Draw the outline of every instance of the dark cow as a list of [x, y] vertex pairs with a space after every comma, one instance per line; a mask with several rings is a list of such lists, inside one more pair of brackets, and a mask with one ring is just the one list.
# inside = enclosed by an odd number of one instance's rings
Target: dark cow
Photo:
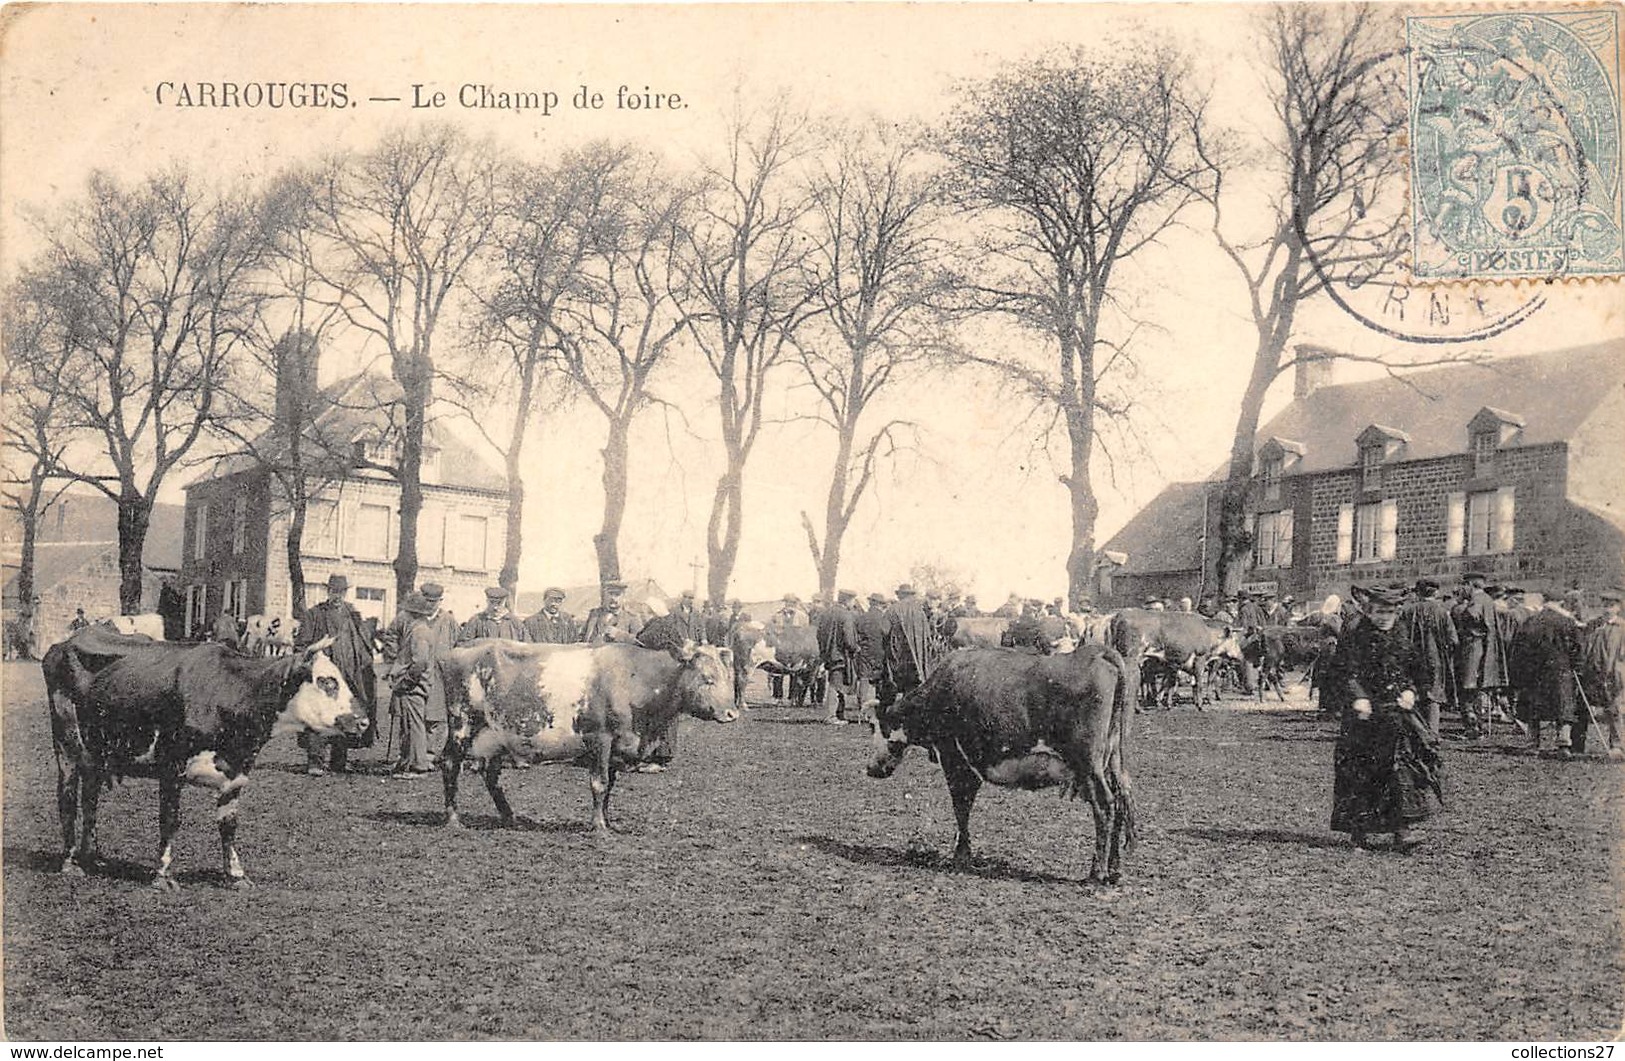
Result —
[[762, 663], [761, 667], [769, 673], [787, 676], [789, 681], [789, 699], [798, 707], [805, 706], [809, 693], [816, 683], [823, 665], [815, 628], [811, 626], [793, 626], [775, 630], [769, 626], [763, 634], [765, 642], [774, 649], [774, 657], [771, 661]]
[[459, 775], [465, 762], [480, 771], [502, 821], [511, 824], [515, 815], [498, 782], [505, 762], [567, 762], [589, 767], [595, 829], [607, 832], [610, 795], [619, 769], [643, 762], [653, 742], [675, 724], [680, 714], [727, 724], [739, 717], [732, 705], [731, 652], [689, 643], [668, 652], [620, 642], [596, 646], [523, 643], [485, 638], [451, 650], [438, 661], [450, 718], [448, 739], [442, 760], [447, 826], [461, 826], [457, 804]]
[[1258, 674], [1255, 690], [1256, 697], [1261, 703], [1266, 685], [1272, 687], [1280, 700], [1285, 701], [1283, 686], [1285, 671], [1294, 667], [1313, 668], [1320, 654], [1325, 635], [1319, 625], [1298, 625], [1294, 626], [1266, 626], [1244, 639], [1241, 647], [1245, 658]]
[[922, 685], [879, 712], [869, 776], [884, 779], [894, 772], [910, 745], [926, 747], [941, 761], [958, 822], [955, 860], [970, 858], [969, 816], [981, 783], [1030, 789], [1059, 785], [1089, 801], [1095, 817], [1095, 850], [1090, 880], [1117, 881], [1124, 847], [1132, 849], [1135, 836], [1131, 782], [1125, 762], [1125, 745], [1132, 716], [1130, 673], [1121, 656], [1110, 648], [1090, 645], [1070, 653], [1042, 656], [1002, 649], [968, 649], [948, 654]]
[[1171, 706], [1173, 685], [1180, 670], [1193, 677], [1195, 705], [1200, 708], [1207, 700], [1211, 667], [1218, 658], [1241, 658], [1240, 644], [1228, 627], [1208, 624], [1199, 614], [1126, 609], [1115, 614], [1108, 631], [1108, 642], [1130, 665], [1138, 677], [1147, 659], [1155, 661], [1172, 673], [1163, 693]]
[[159, 782], [159, 853], [155, 888], [176, 890], [171, 872], [173, 840], [180, 823], [182, 783], [189, 782], [215, 789], [225, 884], [236, 887], [249, 886], [234, 846], [238, 800], [261, 747], [276, 733], [310, 731], [328, 736], [357, 732], [364, 719], [353, 714], [350, 691], [319, 641], [300, 655], [271, 660], [252, 659], [221, 645], [185, 646], [91, 629], [51, 648], [44, 663], [58, 769], [58, 801], [64, 845], [63, 873], [82, 872], [96, 864], [94, 834], [100, 789], [126, 777], [153, 777]]

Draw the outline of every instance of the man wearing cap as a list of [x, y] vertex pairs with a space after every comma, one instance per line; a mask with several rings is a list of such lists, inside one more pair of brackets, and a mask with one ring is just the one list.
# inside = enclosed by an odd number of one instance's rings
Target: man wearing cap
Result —
[[1415, 599], [1401, 609], [1401, 624], [1409, 637], [1416, 667], [1414, 678], [1419, 700], [1431, 731], [1438, 734], [1442, 709], [1453, 704], [1455, 691], [1455, 662], [1458, 645], [1458, 634], [1449, 609], [1437, 596], [1439, 585], [1434, 579], [1424, 578], [1415, 583]]
[[[294, 639], [294, 648], [299, 651], [329, 636], [334, 640], [327, 653], [348, 686], [355, 701], [366, 706], [368, 726], [360, 741], [362, 747], [372, 746], [376, 729], [377, 693], [372, 640], [366, 623], [346, 598], [350, 583], [344, 574], [332, 574], [327, 581], [327, 599], [306, 609]], [[348, 739], [341, 734], [327, 739], [307, 730], [300, 735], [299, 741], [307, 753], [307, 774], [320, 777], [324, 772], [324, 748], [328, 765], [335, 773], [347, 770]]]
[[676, 605], [671, 608], [671, 614], [681, 626], [687, 638], [698, 644], [703, 644], [706, 639], [705, 623], [696, 606], [696, 595], [693, 590], [682, 592]]
[[816, 630], [820, 654], [826, 674], [823, 702], [824, 714], [823, 723], [841, 726], [854, 719], [847, 718], [847, 713], [857, 714], [859, 710], [854, 693], [855, 656], [859, 648], [857, 625], [851, 609], [856, 594], [849, 590], [839, 590], [836, 603], [826, 608], [819, 618]]
[[1416, 665], [1408, 632], [1397, 622], [1404, 589], [1377, 587], [1361, 591], [1365, 612], [1339, 644], [1337, 670], [1347, 701], [1334, 754], [1333, 831], [1348, 833], [1359, 848], [1366, 847], [1369, 833], [1392, 833], [1394, 849], [1405, 849], [1407, 830], [1431, 814], [1430, 796], [1442, 798], [1441, 765], [1431, 734], [1417, 714]]
[[603, 584], [600, 606], [591, 610], [587, 618], [582, 641], [595, 645], [611, 642], [635, 642], [641, 624], [622, 608], [622, 597], [627, 587], [623, 581], [614, 580]]
[[1482, 719], [1488, 708], [1489, 690], [1505, 684], [1506, 666], [1498, 635], [1498, 624], [1495, 602], [1485, 591], [1486, 576], [1481, 570], [1464, 572], [1453, 617], [1458, 631], [1457, 673], [1458, 677], [1458, 706], [1461, 711], [1465, 738], [1472, 740], [1481, 736]]
[[855, 617], [858, 647], [853, 659], [856, 697], [860, 711], [872, 714], [878, 702], [880, 685], [884, 674], [886, 621], [884, 594], [876, 592], [868, 595], [868, 610], [855, 610]]
[[1581, 630], [1578, 613], [1583, 603], [1583, 593], [1573, 589], [1560, 600], [1549, 600], [1520, 627], [1510, 656], [1510, 671], [1524, 710], [1532, 747], [1539, 751], [1543, 721], [1556, 724], [1555, 756], [1562, 759], [1572, 758], [1576, 742], [1584, 750], [1584, 728], [1590, 721], [1578, 703], [1578, 673], [1582, 657]]
[[1601, 591], [1602, 613], [1586, 628], [1583, 655], [1584, 686], [1590, 707], [1606, 728], [1608, 757], [1617, 759], [1625, 756], [1621, 746], [1620, 717], [1625, 708], [1625, 619], [1621, 615], [1622, 602], [1625, 598], [1625, 590], [1616, 587]]
[[566, 596], [565, 591], [557, 586], [551, 586], [544, 591], [542, 608], [524, 621], [525, 639], [533, 643], [568, 644], [580, 642], [582, 633], [580, 625], [572, 615], [562, 610], [562, 604]]
[[438, 644], [445, 634], [430, 621], [437, 607], [421, 591], [410, 594], [402, 604], [402, 611], [407, 617], [406, 628], [390, 673], [392, 692], [392, 714], [401, 720], [402, 736], [400, 755], [393, 771], [394, 776], [403, 779], [421, 778], [433, 773], [435, 762], [432, 751], [437, 733], [443, 747], [446, 722], [445, 697], [436, 663], [441, 651]]
[[[786, 593], [782, 599], [782, 606], [768, 618], [767, 623], [770, 630], [777, 634], [788, 628], [809, 625], [806, 613], [801, 610], [799, 597], [793, 593]], [[771, 672], [769, 676], [771, 695], [775, 701], [784, 700], [786, 675]]]
[[523, 626], [508, 608], [508, 592], [501, 587], [490, 587], [485, 590], [487, 605], [486, 609], [476, 614], [462, 625], [457, 641], [459, 645], [483, 638], [496, 638], [523, 642], [527, 637]]

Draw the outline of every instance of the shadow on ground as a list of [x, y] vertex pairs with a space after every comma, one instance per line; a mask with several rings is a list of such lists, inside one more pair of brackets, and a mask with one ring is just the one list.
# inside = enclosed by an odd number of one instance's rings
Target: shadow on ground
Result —
[[797, 841], [809, 845], [822, 852], [855, 864], [882, 867], [910, 867], [986, 879], [1045, 884], [1078, 885], [1086, 883], [1083, 879], [1062, 877], [1028, 869], [997, 858], [974, 856], [969, 863], [956, 862], [950, 857], [934, 850], [918, 852], [883, 846], [854, 844], [824, 836], [803, 836]]

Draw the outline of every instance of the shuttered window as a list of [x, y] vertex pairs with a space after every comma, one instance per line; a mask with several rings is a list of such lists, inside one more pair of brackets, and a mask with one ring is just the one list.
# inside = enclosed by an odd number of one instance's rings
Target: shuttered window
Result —
[[1465, 513], [1465, 550], [1468, 555], [1480, 555], [1513, 551], [1515, 544], [1515, 487], [1507, 486], [1497, 490], [1476, 492], [1466, 496]]
[[1355, 505], [1345, 504], [1338, 508], [1336, 563], [1345, 564], [1352, 562], [1355, 518]]
[[1384, 502], [1375, 502], [1356, 506], [1354, 517], [1354, 563], [1374, 562], [1382, 558]]
[[1293, 514], [1291, 510], [1268, 513], [1262, 513], [1257, 516], [1254, 540], [1254, 566], [1262, 568], [1290, 567], [1292, 562]]
[[205, 503], [199, 503], [194, 507], [193, 522], [193, 558], [200, 560], [205, 558], [207, 553], [207, 539], [209, 506]]

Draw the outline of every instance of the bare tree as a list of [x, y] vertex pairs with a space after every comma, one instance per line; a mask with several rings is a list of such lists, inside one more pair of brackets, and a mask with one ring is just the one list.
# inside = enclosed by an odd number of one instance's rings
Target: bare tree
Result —
[[835, 431], [837, 443], [824, 509], [822, 540], [809, 513], [801, 517], [823, 595], [833, 600], [845, 533], [880, 464], [893, 455], [915, 422], [897, 417], [875, 426], [865, 418], [878, 396], [943, 349], [941, 298], [943, 283], [940, 242], [934, 233], [940, 202], [916, 142], [876, 124], [867, 128], [838, 130], [841, 147], [810, 181], [812, 207], [807, 222], [811, 245], [805, 266], [819, 313], [816, 326], [804, 328], [794, 345], [808, 383], [821, 399], [817, 418]]
[[1227, 175], [1252, 180], [1222, 146], [1207, 141], [1200, 145], [1216, 176], [1204, 193], [1212, 204], [1214, 236], [1245, 282], [1257, 343], [1237, 418], [1220, 505], [1219, 585], [1227, 594], [1235, 591], [1247, 566], [1252, 543], [1245, 521], [1256, 434], [1264, 400], [1274, 380], [1297, 363], [1288, 353], [1299, 307], [1334, 282], [1375, 274], [1403, 251], [1403, 157], [1396, 140], [1405, 123], [1402, 64], [1390, 61], [1397, 32], [1392, 17], [1365, 6], [1277, 6], [1259, 17], [1266, 59], [1267, 92], [1275, 122], [1262, 160], [1267, 180], [1277, 189], [1268, 201], [1269, 229], [1257, 242], [1239, 241], [1226, 228], [1223, 207]]
[[[1071, 607], [1079, 607], [1092, 573], [1098, 506], [1090, 476], [1099, 418], [1123, 420], [1131, 402], [1106, 385], [1112, 371], [1129, 364], [1134, 326], [1117, 291], [1119, 266], [1158, 242], [1193, 198], [1206, 169], [1195, 148], [1205, 101], [1192, 89], [1186, 63], [1176, 52], [1149, 44], [1104, 57], [1077, 48], [1008, 67], [993, 77], [965, 85], [944, 136], [944, 151], [951, 165], [953, 192], [978, 222], [970, 275], [962, 283], [977, 309], [1006, 315], [1045, 341], [1047, 364], [1018, 355], [966, 353], [967, 360], [993, 368], [1066, 426], [1070, 469], [1061, 478], [1071, 498], [1072, 540], [1067, 563]], [[1120, 322], [1121, 334], [1107, 335]]]
[[725, 467], [715, 489], [707, 530], [707, 594], [711, 600], [725, 600], [742, 537], [745, 468], [764, 422], [763, 412], [768, 376], [787, 358], [793, 334], [815, 309], [813, 294], [799, 278], [806, 249], [798, 226], [809, 205], [804, 192], [794, 184], [790, 170], [808, 140], [807, 123], [781, 99], [760, 115], [736, 114], [730, 125], [725, 159], [708, 172], [712, 182], [689, 240], [686, 269], [693, 294], [688, 298], [689, 330], [717, 381]]
[[563, 304], [562, 365], [574, 390], [585, 398], [607, 421], [602, 473], [604, 507], [601, 528], [593, 537], [601, 582], [620, 578], [619, 540], [626, 507], [631, 465], [630, 433], [637, 416], [652, 405], [666, 405], [649, 388], [655, 373], [671, 359], [681, 335], [689, 327], [692, 298], [685, 271], [677, 264], [691, 231], [699, 188], [694, 182], [681, 180], [646, 152], [626, 147], [600, 149], [594, 166], [606, 191], [589, 253], [582, 264], [580, 288]]
[[3, 373], [0, 390], [5, 396], [3, 423], [0, 427], [0, 444], [6, 453], [7, 489], [3, 494], [5, 506], [17, 515], [22, 535], [16, 588], [20, 621], [31, 635], [34, 609], [37, 542], [41, 515], [73, 480], [58, 478], [55, 472], [74, 437], [65, 419], [64, 392], [57, 381], [72, 370], [76, 350], [62, 327], [59, 309], [49, 295], [63, 286], [50, 278], [26, 272], [6, 294]]
[[120, 606], [128, 614], [141, 608], [143, 548], [152, 506], [165, 480], [224, 413], [218, 397], [258, 313], [262, 297], [254, 279], [265, 252], [262, 229], [246, 195], [210, 193], [178, 168], [128, 188], [100, 171], [90, 177], [87, 196], [58, 219], [42, 223], [53, 287], [46, 295], [60, 311], [68, 340], [82, 357], [78, 370], [59, 377], [65, 422], [95, 439], [94, 446], [74, 447], [58, 455], [52, 471], [100, 490], [118, 503]]
[[313, 218], [323, 246], [311, 261], [326, 292], [316, 300], [340, 310], [349, 324], [381, 342], [402, 392], [399, 461], [390, 469], [401, 487], [399, 549], [394, 565], [399, 600], [411, 592], [418, 575], [418, 523], [423, 503], [422, 464], [427, 425], [438, 374], [435, 341], [454, 292], [459, 289], [470, 262], [490, 238], [495, 223], [500, 162], [490, 146], [444, 125], [388, 134], [372, 151], [336, 157], [313, 180]]

